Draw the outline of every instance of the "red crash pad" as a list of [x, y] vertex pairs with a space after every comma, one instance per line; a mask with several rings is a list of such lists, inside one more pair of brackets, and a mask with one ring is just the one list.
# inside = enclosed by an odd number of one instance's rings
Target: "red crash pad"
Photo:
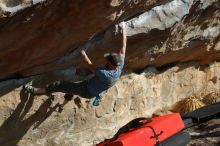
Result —
[[[154, 146], [157, 142], [159, 139], [161, 142], [172, 136], [180, 131], [184, 128], [184, 124], [179, 113], [174, 113], [176, 114], [171, 114], [163, 116], [157, 117], [152, 118], [152, 122], [148, 123], [145, 124], [138, 128], [130, 130], [130, 131], [121, 135], [120, 136], [119, 138], [113, 141], [107, 141], [98, 145], [99, 146]], [[157, 139], [155, 138], [155, 134], [158, 136], [158, 140]]]

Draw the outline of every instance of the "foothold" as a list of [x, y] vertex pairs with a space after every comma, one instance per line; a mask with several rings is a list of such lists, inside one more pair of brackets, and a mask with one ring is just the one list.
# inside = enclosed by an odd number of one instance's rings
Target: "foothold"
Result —
[[216, 76], [211, 79], [208, 81], [212, 81], [215, 85], [217, 82], [217, 77]]

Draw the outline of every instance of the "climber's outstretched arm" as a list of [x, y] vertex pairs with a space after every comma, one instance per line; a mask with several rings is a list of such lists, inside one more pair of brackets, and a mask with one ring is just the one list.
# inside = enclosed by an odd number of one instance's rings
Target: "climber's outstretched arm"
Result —
[[120, 55], [124, 55], [125, 57], [126, 49], [127, 38], [126, 35], [126, 27], [125, 29], [126, 25], [125, 27], [125, 22], [121, 22], [120, 27], [121, 25], [122, 30], [122, 34], [123, 38], [122, 43], [122, 48], [121, 48], [119, 53]]
[[89, 58], [86, 53], [85, 50], [83, 50], [82, 48], [81, 53], [85, 60], [89, 69], [93, 72], [95, 72], [96, 68], [96, 66], [94, 66]]

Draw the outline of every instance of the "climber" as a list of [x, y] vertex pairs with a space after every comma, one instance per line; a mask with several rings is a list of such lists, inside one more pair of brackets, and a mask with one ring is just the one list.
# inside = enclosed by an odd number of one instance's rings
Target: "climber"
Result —
[[120, 77], [124, 65], [124, 61], [126, 49], [126, 41], [127, 43], [126, 33], [125, 22], [121, 22], [120, 25], [122, 32], [123, 40], [121, 49], [119, 50], [119, 54], [113, 53], [108, 53], [104, 54], [105, 59], [106, 63], [104, 67], [96, 67], [91, 61], [87, 55], [84, 49], [81, 49], [81, 54], [85, 60], [88, 67], [94, 74], [94, 77], [88, 80], [83, 81], [81, 82], [75, 83], [63, 81], [58, 81], [51, 84], [47, 84], [45, 88], [36, 88], [30, 85], [25, 85], [24, 88], [27, 92], [29, 92], [33, 94], [50, 94], [54, 92], [61, 92], [66, 93], [64, 97], [64, 101], [63, 102], [60, 106], [60, 111], [62, 111], [64, 106], [72, 99], [73, 95], [78, 95], [84, 98], [92, 98], [96, 96], [98, 96], [104, 91], [105, 91], [116, 83], [117, 79]]

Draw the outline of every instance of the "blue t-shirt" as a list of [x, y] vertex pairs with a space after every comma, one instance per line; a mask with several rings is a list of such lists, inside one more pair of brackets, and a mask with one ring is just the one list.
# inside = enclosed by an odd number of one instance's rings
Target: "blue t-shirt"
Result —
[[89, 80], [88, 81], [87, 88], [90, 93], [94, 96], [96, 96], [100, 94], [102, 92], [106, 90], [115, 84], [117, 80], [120, 76], [121, 75], [124, 64], [124, 58], [126, 58], [122, 55], [120, 55], [120, 66], [117, 67], [116, 71], [114, 71], [108, 70], [103, 67], [104, 68], [97, 68], [95, 71], [95, 76]]

